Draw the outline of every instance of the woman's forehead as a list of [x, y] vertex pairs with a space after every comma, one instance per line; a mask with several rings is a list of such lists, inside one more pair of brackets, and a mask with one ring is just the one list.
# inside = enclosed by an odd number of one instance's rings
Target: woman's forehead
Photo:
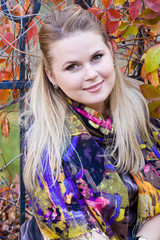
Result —
[[95, 52], [100, 50], [106, 48], [106, 44], [104, 42], [103, 37], [99, 34], [92, 32], [86, 31], [88, 32], [77, 32], [74, 34], [72, 34], [62, 39], [57, 41], [51, 45], [51, 53], [53, 54], [54, 58], [61, 58], [59, 57], [63, 56], [64, 60], [69, 57], [76, 58], [79, 56], [86, 55], [88, 54], [91, 55]]

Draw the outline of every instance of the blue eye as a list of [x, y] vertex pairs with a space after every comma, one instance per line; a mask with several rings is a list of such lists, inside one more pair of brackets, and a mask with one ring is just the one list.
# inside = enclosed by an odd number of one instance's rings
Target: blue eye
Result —
[[69, 65], [66, 69], [70, 71], [72, 71], [76, 69], [77, 65], [75, 64], [71, 64], [73, 65]]
[[97, 54], [93, 57], [93, 61], [100, 60], [102, 58], [103, 54]]

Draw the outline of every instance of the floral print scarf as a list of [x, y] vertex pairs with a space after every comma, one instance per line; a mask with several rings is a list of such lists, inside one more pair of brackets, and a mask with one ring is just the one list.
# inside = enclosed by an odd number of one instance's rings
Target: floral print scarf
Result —
[[[45, 240], [50, 239], [68, 239], [74, 238], [92, 231], [92, 229], [97, 229], [108, 236], [110, 240], [122, 240], [127, 239], [129, 212], [129, 205], [128, 192], [119, 175], [116, 171], [112, 163], [108, 158], [104, 156], [103, 144], [109, 144], [113, 141], [114, 131], [114, 127], [110, 118], [104, 119], [102, 115], [91, 109], [82, 105], [77, 106], [70, 101], [70, 106], [72, 110], [69, 114], [68, 128], [71, 135], [71, 143], [63, 156], [61, 174], [57, 180], [54, 179], [49, 164], [48, 155], [45, 150], [41, 158], [41, 171], [37, 173], [36, 184], [36, 188], [29, 194], [33, 211], [42, 234]], [[137, 221], [142, 222], [160, 212], [160, 154], [158, 148], [149, 146], [142, 142], [140, 145], [144, 156], [146, 165], [142, 171], [133, 176], [138, 188]], [[154, 132], [155, 137], [159, 140], [158, 134]]]

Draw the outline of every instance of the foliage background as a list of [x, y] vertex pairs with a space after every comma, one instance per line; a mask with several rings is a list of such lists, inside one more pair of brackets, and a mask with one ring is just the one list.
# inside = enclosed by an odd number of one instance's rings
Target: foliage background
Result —
[[[91, 2], [93, 7], [89, 9], [101, 21], [105, 28], [109, 39], [116, 54], [120, 61], [121, 69], [123, 73], [139, 80], [142, 81], [141, 89], [143, 94], [148, 100], [151, 117], [160, 118], [160, 0], [108, 0], [78, 0], [79, 4], [88, 9], [88, 3]], [[39, 60], [39, 48], [37, 40], [38, 31], [47, 13], [56, 7], [61, 9], [68, 5], [75, 3], [75, 0], [70, 0], [66, 1], [60, 0], [41, 0], [41, 8], [37, 15], [34, 15], [34, 7], [40, 0], [28, 1], [30, 0], [1, 0], [0, 25], [0, 83], [8, 81], [11, 82], [20, 79], [20, 67], [21, 63], [25, 65], [25, 79], [33, 80], [37, 64]], [[19, 212], [19, 157], [15, 159], [7, 168], [6, 164], [20, 154], [19, 144], [20, 144], [18, 119], [19, 115], [19, 103], [20, 99], [19, 90], [7, 90], [0, 89], [0, 122], [1, 126], [0, 135], [0, 235], [1, 239], [18, 239], [20, 213]], [[23, 23], [22, 18], [27, 15], [31, 16], [25, 26], [26, 35], [25, 46], [25, 54], [20, 51], [20, 39], [22, 38], [21, 31], [23, 27]], [[29, 201], [26, 194], [26, 220], [30, 217]], [[5, 2], [9, 13], [8, 17], [4, 13], [3, 6]], [[15, 18], [20, 18], [19, 23], [15, 21]]]

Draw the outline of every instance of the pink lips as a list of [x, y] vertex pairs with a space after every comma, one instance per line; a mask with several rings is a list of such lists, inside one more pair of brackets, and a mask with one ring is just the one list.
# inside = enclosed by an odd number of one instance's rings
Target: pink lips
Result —
[[97, 92], [101, 89], [103, 81], [99, 83], [94, 85], [87, 88], [82, 89], [85, 90], [89, 92], [93, 93]]

